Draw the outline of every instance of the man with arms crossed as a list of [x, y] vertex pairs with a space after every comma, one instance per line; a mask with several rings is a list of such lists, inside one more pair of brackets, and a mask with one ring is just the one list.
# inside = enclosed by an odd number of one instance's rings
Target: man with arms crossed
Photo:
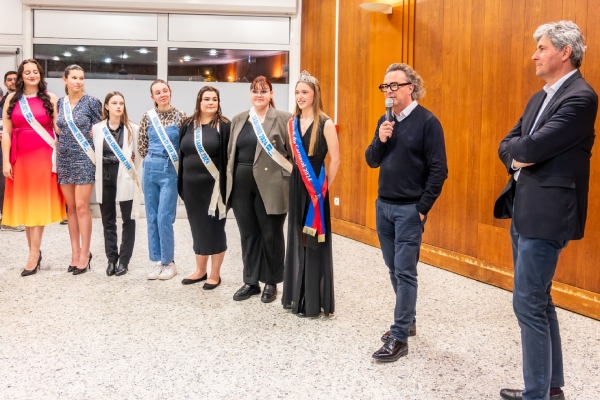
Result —
[[373, 141], [366, 151], [366, 161], [371, 168], [380, 168], [376, 208], [377, 230], [384, 260], [389, 270], [392, 286], [396, 295], [394, 322], [381, 339], [385, 344], [372, 355], [377, 360], [385, 362], [395, 361], [408, 353], [407, 337], [416, 335], [417, 266], [426, 216], [441, 192], [443, 184], [448, 175], [444, 138], [441, 124], [432, 113], [416, 102], [424, 95], [423, 79], [407, 64], [392, 64], [387, 69], [383, 84], [379, 87], [386, 97], [393, 100], [393, 121], [386, 121], [385, 115], [380, 118]]
[[532, 58], [536, 66], [536, 75], [547, 82], [543, 89], [532, 96], [517, 124], [500, 143], [499, 156], [509, 173], [513, 175], [495, 204], [494, 213], [495, 218], [512, 218], [511, 232], [514, 266], [513, 308], [521, 329], [524, 384], [524, 390], [502, 389], [500, 394], [503, 399], [546, 400], [561, 400], [565, 398], [561, 388], [564, 384], [562, 352], [558, 321], [551, 295], [552, 279], [556, 269], [559, 254], [569, 241], [583, 238], [586, 219], [591, 152], [595, 137], [594, 127], [598, 106], [597, 95], [584, 79], [579, 71], [585, 49], [583, 36], [577, 25], [569, 20], [541, 25], [534, 34], [537, 49]]

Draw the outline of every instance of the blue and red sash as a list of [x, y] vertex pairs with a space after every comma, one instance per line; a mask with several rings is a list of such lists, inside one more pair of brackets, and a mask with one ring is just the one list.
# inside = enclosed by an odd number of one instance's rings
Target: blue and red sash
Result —
[[305, 222], [304, 223], [303, 232], [312, 236], [317, 236], [319, 242], [325, 242], [326, 229], [325, 228], [324, 203], [328, 187], [324, 164], [322, 166], [319, 177], [317, 178], [307, 156], [302, 144], [302, 138], [299, 129], [299, 117], [291, 119], [288, 124], [291, 145], [296, 163], [303, 181], [311, 200]]

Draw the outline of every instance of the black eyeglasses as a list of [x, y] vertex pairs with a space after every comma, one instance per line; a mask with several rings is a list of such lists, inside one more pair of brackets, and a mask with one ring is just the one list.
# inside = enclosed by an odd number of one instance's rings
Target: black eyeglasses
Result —
[[392, 90], [393, 91], [397, 91], [400, 87], [405, 86], [413, 84], [409, 82], [403, 83], [393, 82], [389, 84], [382, 84], [378, 87], [382, 92], [386, 92], [388, 88]]

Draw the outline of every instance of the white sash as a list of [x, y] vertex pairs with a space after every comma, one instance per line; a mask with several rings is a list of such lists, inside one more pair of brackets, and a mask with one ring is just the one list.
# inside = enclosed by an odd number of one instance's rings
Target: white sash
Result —
[[278, 164], [287, 171], [291, 173], [293, 168], [291, 162], [286, 159], [281, 153], [279, 153], [269, 141], [260, 122], [259, 118], [253, 106], [250, 110], [249, 115], [251, 124], [257, 137], [258, 141], [268, 155]]
[[[138, 189], [137, 193], [134, 193], [134, 197], [132, 207], [132, 216], [135, 220], [139, 213], [139, 206], [140, 204], [139, 197], [143, 196], [143, 192], [141, 184], [134, 165], [126, 158], [122, 150], [108, 129], [106, 125], [101, 129], [104, 138], [112, 151], [130, 176], [134, 181]], [[127, 140], [124, 134], [123, 136], [123, 140]], [[126, 132], [126, 128], [124, 126], [124, 133]], [[128, 133], [132, 134], [134, 133], [130, 132]]]
[[21, 96], [19, 102], [21, 110], [25, 118], [29, 124], [48, 145], [53, 149], [52, 154], [52, 172], [56, 173], [56, 141], [42, 126], [35, 118], [30, 108], [25, 96]]
[[219, 219], [222, 219], [226, 217], [226, 209], [220, 192], [219, 175], [219, 171], [206, 152], [202, 143], [202, 127], [200, 123], [194, 132], [194, 140], [196, 148], [200, 158], [209, 172], [215, 180], [215, 183], [208, 211], [208, 215], [215, 216], [217, 207], [218, 205], [219, 215]]
[[68, 96], [63, 98], [63, 106], [64, 116], [67, 123], [76, 140], [84, 152], [90, 159], [95, 166], [96, 160], [94, 150], [76, 125], [73, 119], [72, 112]]
[[167, 152], [169, 157], [173, 164], [176, 173], [178, 173], [178, 166], [179, 162], [177, 153], [166, 132], [154, 108], [147, 112], [147, 114], [164, 147]]

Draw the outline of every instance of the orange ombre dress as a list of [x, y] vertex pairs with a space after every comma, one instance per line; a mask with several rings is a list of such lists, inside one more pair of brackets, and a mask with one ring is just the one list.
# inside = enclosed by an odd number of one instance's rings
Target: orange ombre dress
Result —
[[[25, 225], [26, 227], [43, 226], [66, 219], [65, 202], [57, 180], [57, 174], [52, 172], [52, 149], [27, 122], [17, 101], [12, 112], [11, 120], [13, 125], [12, 137], [14, 154], [11, 158], [13, 175], [14, 179], [6, 178], [5, 187], [2, 223], [9, 226]], [[53, 121], [47, 114], [41, 99], [36, 97], [27, 99], [30, 108], [36, 119], [48, 132], [54, 138]]]

